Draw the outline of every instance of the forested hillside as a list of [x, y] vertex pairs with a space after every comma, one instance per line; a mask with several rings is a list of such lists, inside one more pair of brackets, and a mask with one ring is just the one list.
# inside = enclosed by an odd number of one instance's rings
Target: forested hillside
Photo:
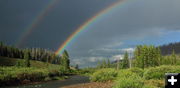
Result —
[[1, 42], [0, 43], [0, 56], [12, 58], [18, 58], [23, 59], [27, 58], [31, 60], [35, 60], [39, 61], [46, 62], [54, 64], [60, 64], [60, 59], [61, 57], [57, 55], [52, 51], [46, 49], [38, 48], [32, 48], [20, 49], [13, 46], [10, 46], [5, 44]]
[[160, 48], [162, 55], [167, 55], [171, 54], [173, 50], [174, 50], [176, 54], [179, 54], [180, 52], [180, 42], [175, 42], [177, 43], [172, 43], [165, 45], [160, 46]]
[[0, 83], [0, 87], [4, 86], [8, 86], [20, 84], [24, 84], [24, 81], [26, 81], [25, 84], [35, 82], [47, 81], [52, 80], [57, 80], [62, 78], [66, 75], [74, 74], [72, 73], [76, 71], [72, 69], [71, 69], [69, 65], [70, 63], [68, 52], [66, 50], [61, 54], [63, 55], [56, 55], [55, 52], [46, 49], [38, 48], [30, 48], [22, 49], [7, 45], [1, 42], [0, 43]]

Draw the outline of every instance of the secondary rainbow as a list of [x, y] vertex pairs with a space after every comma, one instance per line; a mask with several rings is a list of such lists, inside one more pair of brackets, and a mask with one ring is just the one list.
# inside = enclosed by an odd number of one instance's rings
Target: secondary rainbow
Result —
[[95, 22], [96, 22], [97, 19], [102, 17], [104, 14], [108, 13], [115, 8], [124, 3], [126, 3], [124, 2], [128, 0], [121, 0], [119, 1], [114, 3], [109, 6], [95, 15], [89, 19], [79, 27], [77, 28], [75, 32], [74, 32], [68, 37], [66, 41], [64, 41], [64, 43], [60, 45], [60, 46], [56, 52], [55, 51], [56, 55], [58, 55], [62, 54], [62, 53], [65, 49], [70, 43], [74, 38], [75, 40], [76, 35], [77, 37], [78, 35], [79, 34], [84, 30], [91, 24]]
[[24, 31], [23, 33], [22, 31], [22, 36], [21, 34], [17, 41], [16, 44], [17, 47], [20, 47], [27, 38], [33, 31], [41, 21], [50, 11], [53, 7], [54, 6], [55, 6], [58, 1], [61, 1], [59, 0], [50, 0], [47, 5], [43, 8], [41, 12], [36, 15], [38, 16], [34, 16], [36, 17], [32, 20], [31, 24], [28, 25]]

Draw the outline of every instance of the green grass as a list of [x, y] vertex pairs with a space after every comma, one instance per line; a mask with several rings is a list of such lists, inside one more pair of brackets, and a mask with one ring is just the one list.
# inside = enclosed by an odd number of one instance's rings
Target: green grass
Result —
[[144, 85], [142, 77], [143, 71], [142, 69], [138, 68], [132, 68], [130, 69], [126, 69], [120, 70], [118, 71], [118, 75], [115, 81], [115, 86], [114, 84], [113, 88], [140, 88]]
[[180, 66], [172, 66], [164, 65], [162, 66], [146, 68], [144, 70], [140, 68], [122, 69], [118, 71], [117, 71], [114, 69], [102, 69], [98, 70], [93, 74], [91, 76], [91, 81], [100, 82], [105, 82], [110, 80], [114, 82], [114, 84], [113, 88], [164, 88], [165, 83], [164, 82], [165, 73], [180, 73]]
[[15, 66], [17, 62], [18, 61], [22, 61], [22, 59], [12, 58], [4, 57], [0, 57], [0, 86], [12, 85], [16, 84], [20, 84], [25, 80], [27, 80], [31, 82], [47, 81], [52, 80], [60, 80], [68, 77], [64, 76], [64, 74], [70, 74], [71, 70], [69, 71], [68, 69], [68, 71], [64, 69], [63, 68], [62, 66], [53, 64], [46, 63], [38, 61], [34, 61], [32, 60], [30, 61], [31, 67], [17, 67]]
[[[17, 62], [17, 61], [21, 61], [24, 59], [13, 58], [5, 57], [1, 57], [0, 55], [0, 66], [15, 66]], [[59, 67], [59, 65], [52, 64], [46, 63], [39, 61], [32, 60], [30, 61], [31, 67], [44, 68], [54, 67], [55, 68]]]
[[64, 74], [64, 71], [63, 73], [60, 67], [58, 68], [51, 67], [47, 68], [42, 68], [28, 67], [30, 68], [26, 67], [18, 67], [12, 66], [10, 67], [0, 67], [0, 86], [7, 85], [11, 85], [11, 83], [14, 83], [19, 84], [23, 81], [25, 80], [29, 80], [31, 82], [37, 82], [41, 81], [54, 80], [62, 79]]
[[108, 68], [106, 69], [101, 69], [92, 74], [90, 78], [92, 80], [90, 81], [101, 82], [110, 81], [114, 80], [117, 76], [117, 72], [118, 73], [115, 69]]
[[151, 79], [155, 79], [159, 80], [164, 79], [165, 72], [166, 73], [180, 73], [180, 66], [172, 66], [168, 65], [165, 65], [157, 67], [152, 67], [147, 69], [146, 68], [144, 74], [144, 78], [148, 80]]
[[18, 59], [14, 58], [2, 57], [0, 55], [0, 66], [13, 66], [17, 63], [15, 62], [21, 59]]
[[77, 73], [77, 74], [86, 76], [90, 76], [98, 69], [94, 68], [82, 68], [84, 69], [80, 69], [76, 71]]
[[0, 86], [4, 85], [8, 85], [14, 82], [20, 82], [24, 80], [29, 80], [33, 82], [36, 81], [43, 81], [47, 76], [48, 78], [49, 73], [47, 69], [40, 69], [34, 68], [30, 67], [32, 68], [28, 68], [20, 67], [22, 68], [16, 67], [0, 67], [0, 74], [1, 72], [0, 77], [0, 84], [1, 84]]

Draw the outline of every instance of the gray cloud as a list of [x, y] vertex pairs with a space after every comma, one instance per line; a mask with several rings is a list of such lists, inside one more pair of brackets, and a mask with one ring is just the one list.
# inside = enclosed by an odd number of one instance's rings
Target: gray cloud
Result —
[[[90, 27], [82, 34], [80, 35], [69, 49], [70, 52], [72, 52], [72, 56], [80, 56], [82, 55], [91, 57], [94, 56], [104, 56], [104, 57], [116, 55], [123, 54], [122, 49], [124, 48], [128, 48], [126, 45], [125, 40], [142, 40], [142, 41], [147, 38], [153, 36], [159, 37], [163, 35], [165, 31], [166, 32], [175, 30], [179, 30], [180, 26], [180, 9], [179, 11], [180, 5], [177, 3], [180, 3], [180, 1], [178, 0], [137, 0], [132, 3], [130, 3], [123, 7], [120, 6], [110, 13], [105, 15], [102, 19], [98, 20], [98, 23], [94, 24]], [[77, 52], [74, 55], [73, 52]], [[107, 46], [111, 46], [112, 47], [107, 47]]]
[[[108, 58], [112, 59], [121, 57], [125, 50], [132, 49], [137, 44], [128, 44], [127, 40], [139, 41], [143, 41], [147, 38], [152, 37], [161, 37], [169, 31], [180, 31], [180, 4], [179, 6], [180, 0], [129, 0], [129, 2], [121, 6], [121, 5], [109, 13], [104, 15], [100, 18], [93, 24], [89, 27], [81, 34], [68, 46], [67, 50], [69, 51], [72, 63], [73, 64], [79, 64], [83, 66], [93, 66], [100, 60]], [[56, 50], [76, 28], [88, 19], [101, 10], [117, 0], [65, 0], [61, 0], [44, 18], [37, 26], [32, 33], [24, 43], [24, 47], [37, 47], [48, 48]], [[42, 8], [48, 4], [49, 0], [37, 0], [25, 1], [19, 0], [13, 1], [5, 0], [0, 2], [0, 12], [1, 10], [0, 19], [0, 41], [4, 41], [14, 45], [19, 36], [26, 27], [26, 26], [30, 24], [34, 18], [42, 9]]]

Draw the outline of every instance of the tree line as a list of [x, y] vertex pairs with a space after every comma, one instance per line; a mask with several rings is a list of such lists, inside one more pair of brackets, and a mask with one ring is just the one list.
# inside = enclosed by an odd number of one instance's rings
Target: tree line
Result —
[[[122, 58], [120, 61], [120, 59], [115, 62], [116, 63], [111, 63], [110, 62], [103, 60], [105, 61], [99, 62], [98, 68], [105, 68], [114, 67], [118, 69], [124, 69], [132, 67], [138, 67], [143, 69], [145, 68], [158, 66], [163, 65], [180, 65], [180, 59], [178, 59], [178, 55], [175, 52], [175, 50], [172, 50], [171, 55], [163, 56], [161, 52], [162, 52], [160, 48], [161, 47], [156, 47], [152, 45], [140, 45], [136, 46], [133, 57], [131, 58], [130, 58], [128, 53], [127, 50], [124, 54], [123, 60]], [[110, 64], [109, 66], [109, 62]]]
[[61, 56], [60, 55], [56, 55], [55, 52], [45, 49], [39, 48], [32, 48], [20, 49], [13, 46], [11, 46], [7, 45], [2, 42], [0, 42], [0, 56], [6, 57], [13, 58], [23, 59], [24, 60], [23, 62], [21, 61], [17, 62], [17, 65], [21, 66], [30, 67], [30, 60], [42, 61], [43, 62], [54, 64], [58, 64], [62, 66], [66, 69], [69, 69], [69, 64], [70, 62], [68, 52], [65, 50]]
[[180, 42], [175, 42], [177, 43], [172, 43], [160, 46], [159, 45], [161, 52], [162, 50], [161, 54], [162, 52], [162, 55], [168, 55], [172, 54], [172, 53], [174, 50], [176, 54], [179, 54], [180, 52]]

